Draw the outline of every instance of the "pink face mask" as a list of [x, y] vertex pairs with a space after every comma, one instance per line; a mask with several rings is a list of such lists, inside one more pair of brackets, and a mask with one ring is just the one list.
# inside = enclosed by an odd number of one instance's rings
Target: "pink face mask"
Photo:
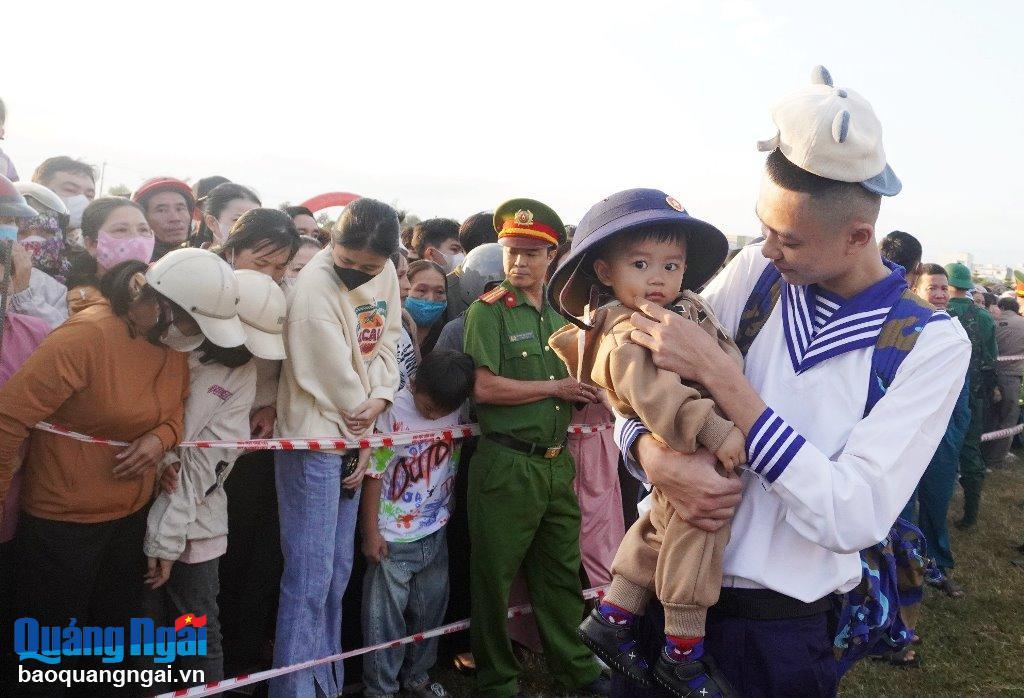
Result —
[[154, 249], [155, 239], [152, 235], [143, 237], [137, 236], [126, 238], [119, 238], [100, 231], [97, 238], [97, 260], [102, 268], [107, 270], [124, 261], [133, 260], [149, 263]]

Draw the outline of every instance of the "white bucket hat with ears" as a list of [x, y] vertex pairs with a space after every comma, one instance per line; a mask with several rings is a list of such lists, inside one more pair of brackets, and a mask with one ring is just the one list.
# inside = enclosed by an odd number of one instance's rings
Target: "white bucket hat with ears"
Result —
[[854, 91], [833, 86], [831, 75], [823, 66], [817, 66], [812, 73], [811, 84], [788, 95], [772, 108], [771, 116], [778, 130], [774, 137], [758, 143], [759, 151], [772, 151], [777, 149], [795, 166], [824, 178], [845, 182], [859, 183], [873, 193], [892, 197], [901, 191], [901, 182], [887, 163], [882, 141], [882, 126], [869, 102]]
[[246, 337], [237, 309], [239, 298], [238, 284], [230, 266], [214, 253], [198, 248], [182, 248], [169, 252], [151, 266], [145, 275], [146, 281], [152, 288], [184, 309], [196, 321], [205, 337], [217, 346], [228, 348], [243, 345]]
[[235, 270], [235, 274], [238, 284], [240, 298], [238, 312], [246, 337], [244, 344], [252, 354], [260, 358], [271, 360], [281, 360], [286, 358], [286, 354], [283, 335], [287, 306], [285, 294], [274, 280], [268, 275], [252, 270]]

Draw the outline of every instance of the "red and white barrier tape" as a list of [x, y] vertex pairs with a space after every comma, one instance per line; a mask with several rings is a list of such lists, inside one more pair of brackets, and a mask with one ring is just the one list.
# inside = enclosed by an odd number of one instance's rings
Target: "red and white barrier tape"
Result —
[[997, 440], [1013, 436], [1024, 431], [1024, 424], [1019, 424], [1008, 428], [986, 433], [982, 435], [980, 440], [983, 442]]
[[[450, 441], [481, 434], [478, 424], [471, 424], [440, 430], [411, 431], [375, 434], [358, 440], [329, 437], [301, 439], [270, 438], [239, 441], [183, 441], [178, 446], [196, 448], [219, 448], [249, 450], [334, 450], [388, 447], [441, 440]], [[94, 437], [76, 432], [65, 427], [46, 422], [40, 422], [35, 425], [35, 429], [61, 435], [86, 443], [122, 447], [129, 446], [127, 442]], [[592, 434], [614, 428], [614, 423], [603, 423], [597, 425], [571, 424], [567, 430], [570, 435]]]
[[[284, 675], [311, 668], [323, 664], [339, 661], [384, 649], [396, 648], [404, 645], [417, 643], [427, 639], [455, 633], [470, 628], [470, 622], [467, 618], [450, 624], [392, 641], [348, 651], [325, 657], [267, 670], [249, 675], [243, 675], [161, 694], [155, 698], [178, 698], [185, 697], [194, 698], [214, 695], [243, 686], [264, 681]], [[508, 618], [514, 618], [530, 614], [532, 610], [531, 605], [526, 604], [508, 608]], [[583, 590], [583, 599], [603, 598], [607, 586], [602, 586]]]

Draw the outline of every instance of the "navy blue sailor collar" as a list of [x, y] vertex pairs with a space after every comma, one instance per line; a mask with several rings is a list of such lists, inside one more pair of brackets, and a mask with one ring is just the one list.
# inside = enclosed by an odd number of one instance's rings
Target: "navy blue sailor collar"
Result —
[[889, 312], [908, 287], [901, 267], [883, 260], [890, 272], [888, 276], [848, 299], [830, 293], [814, 284], [806, 286], [792, 286], [782, 280], [780, 291], [785, 337], [794, 371], [799, 374], [828, 359], [850, 351], [874, 345]]

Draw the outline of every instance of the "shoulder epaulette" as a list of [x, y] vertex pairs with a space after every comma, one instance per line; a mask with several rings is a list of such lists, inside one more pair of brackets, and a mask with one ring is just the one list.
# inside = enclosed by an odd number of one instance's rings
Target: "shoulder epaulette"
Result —
[[478, 299], [484, 303], [490, 305], [492, 305], [502, 299], [506, 295], [507, 290], [500, 286], [498, 286], [493, 289], [479, 296]]

